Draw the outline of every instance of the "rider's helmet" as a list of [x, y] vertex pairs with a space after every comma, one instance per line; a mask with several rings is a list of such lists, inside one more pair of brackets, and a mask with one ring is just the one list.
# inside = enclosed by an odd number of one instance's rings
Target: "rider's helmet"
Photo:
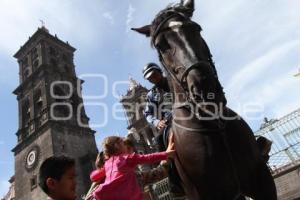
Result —
[[148, 63], [143, 69], [143, 75], [145, 79], [147, 79], [152, 75], [154, 71], [157, 71], [161, 73], [162, 75], [162, 71], [161, 69], [157, 64], [153, 63]]

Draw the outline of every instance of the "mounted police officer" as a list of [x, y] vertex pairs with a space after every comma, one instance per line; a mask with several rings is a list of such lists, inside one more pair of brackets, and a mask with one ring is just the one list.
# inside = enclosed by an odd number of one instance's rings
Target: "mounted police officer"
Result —
[[163, 76], [162, 71], [158, 65], [154, 63], [150, 63], [145, 66], [143, 72], [144, 78], [155, 85], [150, 90], [147, 95], [147, 103], [144, 112], [147, 121], [152, 125], [162, 132], [167, 126], [171, 119], [172, 107], [173, 102], [172, 93], [171, 93], [167, 78]]
[[[163, 73], [161, 69], [157, 64], [153, 63], [148, 63], [143, 70], [143, 77], [155, 85], [150, 89], [147, 95], [147, 101], [144, 112], [147, 122], [157, 128], [159, 132], [158, 136], [154, 139], [159, 151], [165, 151], [164, 138], [168, 137], [163, 134], [167, 135], [168, 128], [170, 124], [172, 119], [172, 115], [173, 95], [169, 86], [167, 78], [163, 76]], [[180, 184], [181, 180], [175, 167], [174, 160], [169, 165], [169, 178], [170, 192], [174, 199], [184, 199], [185, 195], [183, 189]]]

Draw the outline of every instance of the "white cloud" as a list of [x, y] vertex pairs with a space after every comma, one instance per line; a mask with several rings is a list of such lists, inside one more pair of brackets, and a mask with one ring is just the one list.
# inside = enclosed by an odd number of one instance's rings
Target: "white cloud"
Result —
[[111, 12], [106, 12], [101, 15], [106, 19], [109, 20], [110, 24], [113, 25], [114, 23], [114, 18]]
[[26, 1], [12, 0], [0, 0], [0, 24], [1, 28], [0, 37], [0, 84], [15, 86], [17, 84], [18, 74], [18, 65], [15, 59], [12, 57], [27, 40], [41, 25], [40, 19], [42, 19], [52, 35], [56, 34], [62, 41], [68, 41], [73, 46], [79, 50], [76, 53], [75, 59], [78, 59], [78, 53], [92, 51], [102, 44], [105, 40], [109, 39], [110, 35], [103, 36], [105, 33], [104, 28], [106, 19], [102, 16], [102, 12], [105, 8], [98, 4], [103, 4], [103, 1], [95, 1], [92, 3], [87, 3], [79, 1], [74, 1], [68, 0], [64, 1], [54, 0], [48, 1], [30, 0]]
[[136, 10], [130, 3], [129, 5], [127, 14], [126, 27], [126, 31], [129, 32], [131, 27], [131, 23], [133, 20], [133, 15]]
[[[239, 113], [243, 116], [248, 120], [253, 120], [259, 122], [263, 118], [260, 116], [266, 116], [272, 118], [279, 118], [299, 108], [300, 108], [299, 97], [299, 93], [297, 92], [299, 89], [300, 78], [297, 78], [292, 75], [295, 73], [295, 66], [289, 71], [282, 74], [277, 74], [277, 76], [267, 77], [265, 79], [261, 78], [257, 79], [256, 82], [251, 84], [240, 91], [239, 95], [236, 96], [236, 98], [231, 95], [227, 95], [229, 102], [229, 106], [235, 109], [239, 109]], [[257, 105], [263, 109], [255, 114], [256, 118], [250, 119], [243, 115], [245, 110], [241, 110], [243, 105], [250, 105], [248, 104]], [[300, 62], [297, 63], [300, 64]]]
[[76, 4], [70, 1], [62, 1], [56, 0], [50, 1], [28, 0], [29, 1], [7, 0], [2, 0], [0, 3], [0, 25], [1, 23], [0, 52], [3, 54], [9, 54], [11, 57], [18, 49], [39, 26], [41, 26], [40, 19], [44, 21], [51, 34], [58, 33], [58, 36], [62, 36], [63, 40], [70, 40], [78, 42], [81, 46], [92, 45], [97, 40], [99, 40], [99, 26], [103, 25], [95, 22], [98, 21], [99, 10], [95, 11], [90, 8], [90, 4], [86, 5], [90, 12], [83, 12], [83, 9], [79, 3]]
[[233, 75], [226, 87], [229, 92], [232, 96], [236, 97], [241, 94], [241, 92], [246, 90], [249, 87], [257, 88], [261, 84], [257, 81], [265, 79], [268, 77], [268, 71], [275, 70], [273, 67], [279, 60], [284, 59], [288, 59], [287, 54], [296, 47], [300, 48], [300, 40], [292, 41], [285, 44], [281, 45], [276, 48], [272, 49], [268, 52], [247, 65], [235, 73]]
[[274, 117], [278, 118], [283, 116], [295, 110], [296, 109], [300, 108], [299, 95], [300, 94], [296, 91], [299, 91], [300, 78], [297, 78], [293, 76], [295, 70], [291, 70], [291, 71], [278, 77], [278, 79], [272, 83], [272, 87], [270, 87], [268, 92], [272, 94], [272, 96], [267, 96], [266, 94], [265, 98], [261, 98], [261, 100], [263, 99], [266, 101], [264, 102], [272, 111], [273, 114], [274, 112]]

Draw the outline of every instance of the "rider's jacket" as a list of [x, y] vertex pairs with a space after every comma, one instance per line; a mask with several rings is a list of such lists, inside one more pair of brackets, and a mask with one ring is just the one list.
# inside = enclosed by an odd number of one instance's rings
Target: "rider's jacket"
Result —
[[172, 112], [173, 99], [173, 95], [170, 90], [167, 79], [164, 76], [162, 80], [158, 85], [153, 86], [147, 94], [146, 101], [146, 105], [144, 110], [144, 114], [148, 123], [149, 123], [156, 127], [159, 122], [159, 121], [163, 119], [168, 120], [171, 118]]

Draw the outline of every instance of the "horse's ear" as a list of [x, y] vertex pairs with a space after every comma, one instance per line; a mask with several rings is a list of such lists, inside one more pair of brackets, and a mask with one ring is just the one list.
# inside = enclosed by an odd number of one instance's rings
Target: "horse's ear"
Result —
[[182, 5], [188, 9], [194, 11], [194, 6], [195, 8], [194, 1], [195, 0], [181, 0], [181, 5]]
[[139, 28], [131, 28], [131, 30], [133, 30], [139, 33], [143, 34], [147, 37], [149, 37], [151, 32], [151, 25], [147, 25]]

